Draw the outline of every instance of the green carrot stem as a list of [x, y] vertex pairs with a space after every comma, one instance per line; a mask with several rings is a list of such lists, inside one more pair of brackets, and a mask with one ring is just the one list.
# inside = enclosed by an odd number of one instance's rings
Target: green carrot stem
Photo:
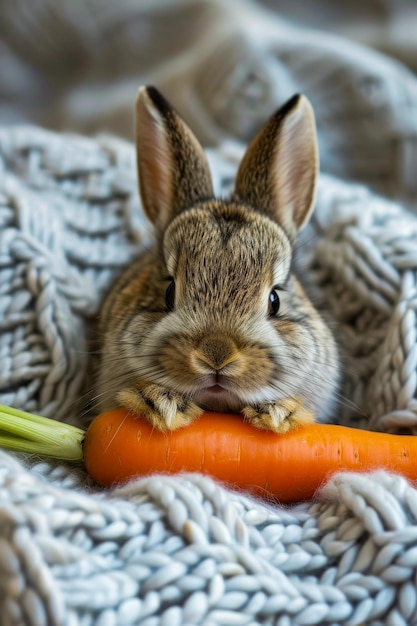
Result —
[[0, 447], [12, 449], [19, 451], [48, 456], [60, 459], [78, 461], [83, 459], [82, 443], [85, 435], [85, 430], [55, 420], [9, 407], [0, 404]]

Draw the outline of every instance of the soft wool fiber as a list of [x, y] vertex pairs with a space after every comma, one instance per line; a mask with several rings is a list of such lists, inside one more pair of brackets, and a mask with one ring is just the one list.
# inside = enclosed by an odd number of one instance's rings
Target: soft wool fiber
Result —
[[[5, 121], [29, 119], [58, 128], [61, 122], [81, 132], [109, 129], [131, 136], [131, 112], [137, 84], [150, 78], [174, 102], [203, 141], [215, 147], [208, 152], [217, 194], [230, 189], [243, 145], [267, 116], [294, 91], [303, 90], [312, 100], [317, 116], [323, 169], [314, 218], [301, 237], [297, 260], [301, 275], [338, 336], [345, 375], [338, 421], [370, 429], [417, 431], [417, 220], [411, 212], [362, 186], [339, 181], [329, 174], [365, 181], [371, 189], [400, 199], [410, 210], [417, 205], [416, 142], [417, 80], [406, 68], [367, 49], [337, 38], [293, 27], [247, 3], [216, 0], [139, 3], [87, 0], [83, 3], [23, 0], [0, 4], [1, 91], [0, 172], [0, 401], [80, 425], [80, 395], [89, 382], [88, 354], [102, 295], [114, 276], [150, 238], [139, 204], [133, 145], [108, 135], [90, 139], [24, 126], [8, 127]], [[339, 474], [312, 501], [288, 509], [239, 494], [203, 476], [155, 477], [134, 481], [127, 487], [102, 492], [92, 485], [82, 468], [0, 452], [0, 622], [2, 626], [207, 626], [270, 625], [417, 626], [417, 490], [403, 479], [380, 471], [371, 475]], [[185, 39], [168, 36], [183, 30]]]

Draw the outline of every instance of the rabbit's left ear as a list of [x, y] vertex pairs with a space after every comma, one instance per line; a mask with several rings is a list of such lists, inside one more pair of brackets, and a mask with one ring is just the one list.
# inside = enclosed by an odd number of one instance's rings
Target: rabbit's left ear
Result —
[[173, 108], [155, 87], [143, 87], [139, 90], [136, 102], [136, 140], [139, 186], [144, 209], [148, 217], [155, 226], [160, 235], [172, 219], [182, 211], [201, 201], [209, 199], [213, 196], [212, 182], [208, 164], [204, 151], [195, 136]]
[[281, 225], [291, 240], [308, 220], [314, 205], [319, 162], [315, 123], [313, 110], [307, 98], [302, 95], [296, 95], [287, 102], [269, 121], [249, 145], [239, 168], [236, 180], [235, 192], [238, 198], [249, 203], [255, 210], [262, 211]]

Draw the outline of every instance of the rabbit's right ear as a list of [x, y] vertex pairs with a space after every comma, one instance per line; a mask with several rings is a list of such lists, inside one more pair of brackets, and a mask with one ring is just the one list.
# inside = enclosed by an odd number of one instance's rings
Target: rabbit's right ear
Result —
[[292, 98], [276, 113], [256, 136], [248, 147], [237, 173], [235, 190], [238, 198], [251, 204], [254, 209], [264, 212], [282, 226], [292, 241], [297, 233], [307, 222], [314, 205], [319, 162], [315, 123], [313, 109], [307, 98], [302, 95], [297, 95]]
[[139, 184], [142, 201], [145, 212], [160, 234], [175, 216], [197, 202], [211, 198], [213, 194], [212, 182], [207, 160], [203, 150], [197, 139], [185, 123], [155, 87], [140, 87], [136, 102], [136, 143]]

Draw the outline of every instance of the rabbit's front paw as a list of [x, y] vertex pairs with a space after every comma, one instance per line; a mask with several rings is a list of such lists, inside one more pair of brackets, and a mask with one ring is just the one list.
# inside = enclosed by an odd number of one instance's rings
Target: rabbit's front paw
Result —
[[300, 425], [314, 422], [314, 417], [313, 413], [305, 408], [302, 402], [299, 398], [289, 397], [275, 402], [267, 402], [245, 407], [242, 411], [245, 418], [256, 427], [265, 430], [270, 430], [278, 434], [282, 434], [287, 432]]
[[179, 394], [165, 388], [152, 383], [139, 383], [133, 387], [122, 389], [117, 395], [117, 400], [119, 404], [146, 418], [154, 427], [161, 431], [173, 431], [189, 424], [203, 412], [197, 405], [185, 399]]

